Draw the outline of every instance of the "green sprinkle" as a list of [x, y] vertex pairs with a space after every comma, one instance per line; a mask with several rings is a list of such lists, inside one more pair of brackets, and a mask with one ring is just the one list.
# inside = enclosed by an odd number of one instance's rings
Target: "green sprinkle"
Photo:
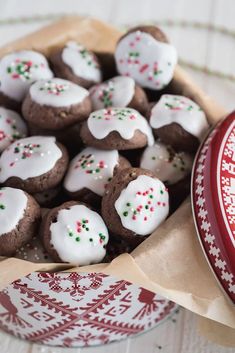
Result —
[[123, 216], [126, 217], [128, 216], [128, 212], [126, 210], [124, 213], [123, 211]]
[[88, 239], [90, 240], [88, 241], [93, 242], [93, 239], [91, 238]]
[[78, 243], [80, 241], [80, 237], [76, 237], [75, 241], [76, 240]]

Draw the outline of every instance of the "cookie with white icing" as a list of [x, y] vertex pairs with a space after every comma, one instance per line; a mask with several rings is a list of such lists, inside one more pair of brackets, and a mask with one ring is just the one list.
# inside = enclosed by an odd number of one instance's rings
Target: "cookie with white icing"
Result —
[[26, 124], [23, 120], [19, 114], [14, 111], [7, 109], [3, 107], [0, 107], [0, 153], [5, 149], [12, 143], [18, 139], [22, 138], [27, 136], [27, 132], [28, 133]]
[[72, 125], [87, 118], [91, 111], [91, 102], [89, 96], [89, 92], [84, 88], [70, 81], [58, 78], [54, 78], [49, 80], [40, 80], [32, 84], [22, 106], [22, 112], [25, 119], [29, 122], [43, 129], [56, 130], [60, 130]]
[[66, 191], [71, 197], [73, 199], [83, 201], [92, 204], [99, 202], [104, 193], [108, 183], [109, 183], [115, 173], [122, 169], [130, 167], [130, 164], [124, 157], [120, 156], [117, 150], [100, 150], [91, 147], [87, 147], [78, 154], [71, 162], [64, 180], [64, 187]]
[[148, 109], [148, 100], [146, 94], [142, 88], [136, 84], [133, 78], [125, 76], [116, 76], [111, 79], [99, 84], [93, 86], [90, 90], [90, 96], [92, 103], [93, 110], [97, 110], [105, 108], [114, 107], [122, 108], [129, 107], [135, 109], [141, 113], [145, 115]]
[[169, 44], [166, 36], [160, 29], [154, 26], [139, 26], [141, 27], [136, 27], [130, 30], [123, 36], [121, 38], [117, 44], [115, 52], [115, 57], [117, 69], [119, 74], [132, 77], [140, 86], [154, 90], [160, 90], [169, 84], [173, 77], [175, 68], [177, 61], [177, 53], [175, 48], [173, 45]]
[[168, 185], [176, 184], [190, 174], [191, 172], [193, 161], [193, 157], [189, 154], [185, 152], [176, 152], [171, 146], [163, 144], [163, 143], [156, 141], [154, 145], [145, 149], [141, 158], [140, 167], [149, 170], [155, 174], [161, 181]]
[[131, 108], [108, 108], [106, 109], [98, 110], [91, 113], [87, 121], [84, 122], [81, 129], [81, 138], [86, 145], [109, 150], [115, 149], [120, 150], [128, 150], [135, 149], [154, 144], [154, 140], [152, 131], [146, 119], [137, 111]]
[[0, 256], [9, 256], [14, 255], [16, 251], [31, 239], [35, 234], [41, 215], [40, 208], [32, 196], [29, 195], [23, 191], [18, 189], [8, 187], [0, 188]]
[[57, 186], [64, 176], [68, 163], [68, 156], [66, 148], [61, 144], [56, 142], [55, 137], [37, 136], [34, 136], [22, 139], [15, 142], [5, 149], [0, 158], [0, 185], [15, 187], [26, 191], [30, 193], [35, 193], [50, 189]]
[[102, 215], [110, 231], [122, 237], [131, 243], [140, 243], [149, 235], [154, 232], [157, 227], [165, 220], [168, 215], [169, 209], [169, 199], [168, 192], [165, 186], [153, 173], [148, 170], [139, 168], [128, 168], [116, 174], [108, 185], [104, 196], [102, 200]]
[[165, 143], [169, 144], [177, 150], [182, 151], [195, 152], [203, 138], [208, 131], [209, 127], [205, 114], [199, 106], [195, 102], [188, 98], [183, 96], [164, 94], [156, 104], [152, 107], [150, 115], [150, 124], [156, 136], [157, 136]]
[[49, 67], [47, 60], [42, 54], [34, 51], [27, 50], [20, 51], [5, 55], [0, 61], [0, 104], [10, 108], [15, 109], [19, 108], [20, 104], [25, 97], [28, 91], [30, 86], [34, 81], [42, 79], [51, 79], [53, 76], [53, 74]]
[[87, 265], [101, 262], [106, 253], [106, 248], [109, 238], [108, 230], [103, 220], [99, 214], [93, 211], [85, 205], [74, 201], [64, 203], [60, 206], [49, 211], [43, 219], [40, 231], [41, 237], [45, 248], [54, 261], [70, 263], [74, 265]]
[[92, 52], [88, 50], [82, 45], [73, 41], [71, 41], [66, 43], [64, 47], [56, 50], [51, 53], [50, 59], [52, 66], [53, 70], [57, 76], [71, 81], [83, 87], [88, 88], [97, 83], [102, 82], [102, 73], [99, 61], [96, 55]]

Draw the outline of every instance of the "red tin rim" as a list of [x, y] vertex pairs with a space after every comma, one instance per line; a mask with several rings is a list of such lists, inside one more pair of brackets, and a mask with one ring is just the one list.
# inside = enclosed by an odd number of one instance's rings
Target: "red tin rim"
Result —
[[[227, 230], [228, 226], [224, 217], [224, 207], [219, 206], [221, 201], [221, 155], [224, 150], [224, 146], [226, 138], [234, 127], [235, 123], [235, 111], [213, 128], [212, 128], [199, 148], [194, 161], [192, 172], [191, 185], [192, 211], [197, 234], [206, 258], [210, 267], [218, 282], [228, 298], [235, 304], [234, 277], [235, 260], [232, 257], [232, 253], [225, 250], [232, 246], [231, 239], [225, 236], [221, 237], [222, 231]], [[216, 170], [216, 173], [211, 173], [211, 170]]]

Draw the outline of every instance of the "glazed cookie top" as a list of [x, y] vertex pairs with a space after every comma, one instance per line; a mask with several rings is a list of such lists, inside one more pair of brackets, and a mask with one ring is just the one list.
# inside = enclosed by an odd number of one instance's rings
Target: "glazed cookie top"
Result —
[[90, 51], [88, 51], [85, 47], [80, 44], [73, 41], [69, 41], [64, 47], [61, 54], [62, 60], [66, 65], [70, 67], [72, 71], [75, 75], [84, 79], [96, 82], [100, 82], [102, 78], [101, 70], [98, 62], [95, 55]]
[[111, 107], [126, 107], [131, 101], [134, 95], [135, 91], [135, 82], [132, 77], [121, 76], [117, 76], [100, 84], [93, 86], [90, 90], [90, 95], [92, 103], [94, 110]]
[[10, 177], [17, 177], [23, 180], [40, 176], [50, 171], [55, 165], [58, 160], [62, 157], [62, 153], [60, 149], [56, 144], [56, 140], [55, 137], [39, 136], [34, 136], [18, 140], [10, 145], [2, 154], [0, 158], [0, 182], [3, 183]]
[[25, 137], [27, 134], [27, 127], [25, 123], [18, 113], [15, 112], [11, 110], [9, 110], [3, 107], [0, 107], [0, 153], [6, 148], [13, 142], [18, 139]]
[[60, 209], [57, 215], [57, 222], [50, 224], [51, 241], [50, 239], [51, 244], [56, 251], [63, 262], [67, 262], [79, 265], [86, 265], [99, 262], [102, 260], [106, 253], [105, 248], [109, 238], [107, 227], [99, 214], [93, 211], [84, 205], [78, 205], [80, 204], [71, 206], [67, 209]]
[[69, 169], [65, 178], [64, 185], [65, 189], [71, 192], [75, 192], [84, 188], [87, 188], [100, 196], [104, 195], [105, 187], [110, 180], [113, 176], [114, 169], [118, 162], [119, 156], [117, 150], [109, 151], [99, 150], [91, 147], [87, 147], [72, 160], [70, 164]]
[[172, 123], [177, 123], [182, 126], [184, 130], [201, 140], [205, 134], [209, 127], [205, 114], [199, 106], [189, 98], [182, 96], [165, 94], [161, 96], [160, 100], [154, 106], [151, 111], [150, 124], [154, 129], [160, 128], [163, 126], [168, 125]]
[[170, 82], [173, 77], [174, 69], [177, 62], [177, 53], [175, 48], [170, 44], [158, 41], [153, 36], [145, 32], [137, 31], [129, 33], [118, 42], [115, 53], [115, 58], [118, 71], [121, 75], [133, 77], [136, 82], [142, 86], [150, 89], [159, 90], [165, 87]]
[[0, 231], [0, 237], [4, 234], [8, 233], [14, 230], [18, 225], [20, 220], [23, 219], [27, 206], [28, 199], [25, 193], [21, 190], [8, 187], [3, 187], [5, 188], [0, 188], [0, 226], [1, 224]]
[[117, 131], [123, 139], [129, 140], [129, 139], [133, 138], [135, 131], [138, 130], [147, 136], [148, 145], [154, 145], [154, 140], [151, 129], [147, 121], [140, 113], [133, 109], [129, 108], [109, 108], [96, 111], [90, 114], [87, 122], [89, 130], [94, 137], [98, 139], [104, 139], [110, 132]]
[[52, 107], [67, 107], [76, 104], [80, 104], [89, 94], [88, 90], [70, 81], [58, 78], [53, 78], [49, 80], [41, 80], [34, 83], [30, 88], [30, 95], [32, 100], [37, 103], [41, 105], [46, 105]]
[[53, 74], [48, 65], [46, 58], [41, 54], [37, 52], [25, 50], [6, 55], [0, 61], [0, 90], [7, 96], [17, 101], [21, 102], [24, 98], [27, 93], [31, 83], [39, 79], [49, 79], [53, 77]]
[[123, 227], [143, 236], [150, 234], [154, 231], [167, 216], [169, 211], [169, 199], [168, 192], [163, 183], [158, 179], [145, 175], [140, 175], [134, 180], [130, 182], [126, 188], [122, 190], [118, 198], [115, 203], [115, 208], [121, 220]]
[[162, 181], [168, 184], [174, 184], [185, 177], [191, 172], [193, 161], [193, 157], [189, 154], [185, 152], [175, 152], [172, 147], [159, 142], [157, 142], [152, 146], [146, 148], [142, 156], [141, 160], [140, 167], [147, 169], [151, 171]]

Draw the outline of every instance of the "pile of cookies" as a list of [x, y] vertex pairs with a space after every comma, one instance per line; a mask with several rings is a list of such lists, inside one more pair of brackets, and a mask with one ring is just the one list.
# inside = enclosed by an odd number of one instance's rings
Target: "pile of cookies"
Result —
[[159, 28], [152, 26], [143, 26], [131, 29], [117, 42], [115, 54], [107, 59], [104, 54], [95, 54], [78, 43], [71, 41], [53, 51], [48, 58], [35, 51], [24, 50], [8, 54], [0, 60], [0, 243], [0, 256], [13, 256], [34, 262], [64, 262], [76, 265], [86, 265], [110, 260], [121, 253], [130, 251], [155, 231], [160, 224], [176, 209], [189, 192], [190, 176], [194, 154], [209, 127], [204, 113], [198, 105], [187, 97], [171, 94], [171, 83], [177, 61], [177, 52], [164, 33]]

